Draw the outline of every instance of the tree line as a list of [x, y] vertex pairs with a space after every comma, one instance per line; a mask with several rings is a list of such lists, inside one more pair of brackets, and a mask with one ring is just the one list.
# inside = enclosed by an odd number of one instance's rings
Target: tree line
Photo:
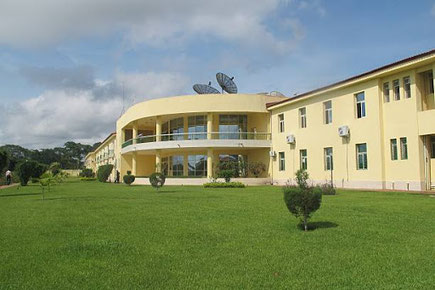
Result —
[[[86, 155], [96, 149], [101, 143], [99, 142], [92, 145], [88, 145], [70, 141], [65, 143], [63, 147], [59, 147], [43, 149], [29, 149], [16, 145], [7, 144], [9, 145], [0, 146], [0, 166], [4, 164], [4, 168], [0, 168], [0, 171], [8, 169], [13, 171], [20, 162], [32, 160], [42, 164], [49, 165], [55, 163], [59, 163], [62, 169], [81, 169], [84, 165], [84, 159]], [[2, 162], [3, 159], [7, 161]]]

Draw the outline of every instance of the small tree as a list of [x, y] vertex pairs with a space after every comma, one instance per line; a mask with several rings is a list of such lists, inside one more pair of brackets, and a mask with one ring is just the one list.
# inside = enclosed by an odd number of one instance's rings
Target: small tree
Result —
[[165, 181], [166, 178], [164, 174], [158, 172], [154, 172], [156, 173], [151, 174], [149, 178], [150, 183], [153, 187], [157, 189], [157, 190], [164, 185]]
[[298, 186], [292, 186], [284, 187], [284, 201], [289, 211], [296, 217], [300, 219], [305, 231], [309, 230], [308, 229], [308, 221], [313, 213], [320, 208], [322, 197], [322, 193], [321, 189], [309, 186], [307, 182], [308, 176], [305, 170], [298, 170], [296, 174], [296, 179], [298, 183]]
[[126, 185], [131, 185], [135, 180], [135, 176], [133, 175], [131, 175], [131, 171], [127, 171], [127, 175], [124, 175], [123, 178], [124, 183], [128, 184]]
[[41, 186], [43, 201], [45, 198], [45, 189], [47, 188], [49, 192], [50, 190], [51, 185], [55, 183], [55, 179], [52, 174], [51, 171], [50, 171], [41, 175], [39, 181]]
[[111, 173], [113, 169], [113, 165], [111, 164], [107, 164], [99, 167], [97, 171], [97, 179], [101, 182], [106, 182]]
[[25, 161], [19, 164], [17, 168], [17, 172], [22, 186], [26, 186], [28, 182], [31, 177], [39, 178], [46, 170], [46, 166], [35, 161], [31, 160], [27, 161]]
[[250, 162], [248, 166], [249, 172], [257, 178], [266, 171], [266, 166], [264, 163], [260, 162]]
[[235, 174], [233, 169], [227, 169], [225, 170], [220, 170], [218, 173], [218, 177], [226, 179], [225, 180], [225, 182], [229, 183], [230, 182], [232, 177], [234, 177]]

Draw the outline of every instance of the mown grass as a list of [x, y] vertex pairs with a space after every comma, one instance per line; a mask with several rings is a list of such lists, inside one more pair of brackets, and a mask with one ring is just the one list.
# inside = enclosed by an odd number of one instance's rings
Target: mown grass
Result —
[[201, 187], [165, 186], [159, 192], [148, 186], [129, 186], [76, 181], [55, 186], [42, 201], [39, 186], [4, 189], [0, 191], [0, 288], [58, 289], [145, 288], [188, 288], [192, 289], [227, 288], [378, 289], [431, 289], [435, 284], [435, 197], [398, 193], [342, 191], [336, 196], [324, 196], [322, 206], [312, 219], [314, 230], [305, 233], [297, 227], [298, 221], [288, 213], [279, 187], [250, 187], [238, 189], [205, 189]]

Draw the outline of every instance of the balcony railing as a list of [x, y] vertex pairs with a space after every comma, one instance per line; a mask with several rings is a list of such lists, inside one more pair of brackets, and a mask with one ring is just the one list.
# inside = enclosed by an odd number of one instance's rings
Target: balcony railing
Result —
[[193, 141], [198, 140], [207, 140], [210, 135], [210, 139], [231, 140], [271, 140], [271, 133], [259, 132], [212, 132], [208, 133], [204, 132], [196, 133], [189, 132], [191, 133], [179, 133], [167, 134], [155, 135], [141, 136], [137, 138], [128, 140], [122, 144], [122, 148], [126, 147], [133, 144], [147, 143], [161, 141], [166, 141], [189, 140]]

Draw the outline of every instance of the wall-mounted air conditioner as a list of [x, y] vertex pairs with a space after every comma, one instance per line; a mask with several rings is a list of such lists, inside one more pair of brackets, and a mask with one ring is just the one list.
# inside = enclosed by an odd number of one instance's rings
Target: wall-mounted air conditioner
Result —
[[342, 126], [338, 128], [338, 132], [340, 137], [348, 137], [350, 134], [350, 130], [348, 126], [346, 125], [344, 126]]
[[286, 136], [286, 140], [288, 144], [294, 144], [295, 142], [295, 136], [293, 134], [289, 134], [291, 135]]
[[272, 150], [270, 151], [269, 152], [269, 156], [273, 158], [277, 157], [276, 156], [276, 152]]

